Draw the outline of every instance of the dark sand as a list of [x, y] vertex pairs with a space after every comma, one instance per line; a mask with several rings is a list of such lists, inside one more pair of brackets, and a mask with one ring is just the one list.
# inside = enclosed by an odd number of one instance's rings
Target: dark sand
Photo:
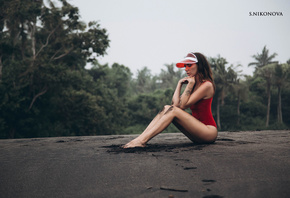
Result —
[[132, 139], [135, 135], [102, 136], [82, 137], [67, 137], [28, 139], [0, 140], [0, 198], [24, 198], [45, 197], [49, 198], [68, 197], [94, 197], [98, 198], [107, 197], [147, 197], [176, 197], [205, 197], [254, 198], [264, 198], [273, 197], [282, 198], [290, 197], [290, 131], [258, 131], [256, 132], [220, 132], [215, 144], [196, 145], [191, 143], [186, 137], [179, 133], [173, 134], [162, 134], [153, 139], [146, 148], [141, 148], [124, 150], [119, 147]]

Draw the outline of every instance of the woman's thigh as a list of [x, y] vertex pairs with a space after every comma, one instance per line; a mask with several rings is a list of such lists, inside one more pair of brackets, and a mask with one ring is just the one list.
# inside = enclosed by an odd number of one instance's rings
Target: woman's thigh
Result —
[[175, 107], [174, 110], [175, 117], [173, 121], [173, 124], [190, 139], [194, 142], [203, 143], [207, 143], [214, 142], [217, 136], [217, 130], [214, 126], [206, 125], [201, 122], [188, 113], [183, 110], [179, 108]]

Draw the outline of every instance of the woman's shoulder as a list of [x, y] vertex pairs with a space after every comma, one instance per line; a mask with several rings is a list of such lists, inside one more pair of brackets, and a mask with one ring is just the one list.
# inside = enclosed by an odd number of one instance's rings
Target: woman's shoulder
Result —
[[212, 82], [207, 80], [206, 80], [202, 82], [202, 86], [204, 86], [210, 88], [214, 86]]
[[202, 87], [202, 89], [206, 94], [205, 93], [206, 97], [203, 99], [207, 99], [213, 97], [215, 91], [213, 83], [210, 81], [204, 81], [200, 87]]

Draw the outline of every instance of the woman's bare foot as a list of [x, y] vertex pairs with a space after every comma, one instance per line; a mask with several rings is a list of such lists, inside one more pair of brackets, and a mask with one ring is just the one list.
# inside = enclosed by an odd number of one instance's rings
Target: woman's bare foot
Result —
[[131, 148], [140, 147], [144, 147], [147, 145], [143, 143], [139, 140], [137, 139], [135, 139], [131, 141], [122, 147], [123, 148]]

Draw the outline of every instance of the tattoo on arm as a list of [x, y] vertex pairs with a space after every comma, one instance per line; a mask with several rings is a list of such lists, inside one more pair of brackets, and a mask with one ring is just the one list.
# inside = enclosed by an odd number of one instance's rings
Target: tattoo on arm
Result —
[[190, 89], [187, 89], [185, 93], [187, 95], [185, 96], [189, 96], [191, 93]]
[[[188, 86], [186, 90], [186, 96], [188, 96], [192, 93], [194, 86], [189, 86]], [[190, 83], [190, 85], [194, 84], [192, 83]]]

